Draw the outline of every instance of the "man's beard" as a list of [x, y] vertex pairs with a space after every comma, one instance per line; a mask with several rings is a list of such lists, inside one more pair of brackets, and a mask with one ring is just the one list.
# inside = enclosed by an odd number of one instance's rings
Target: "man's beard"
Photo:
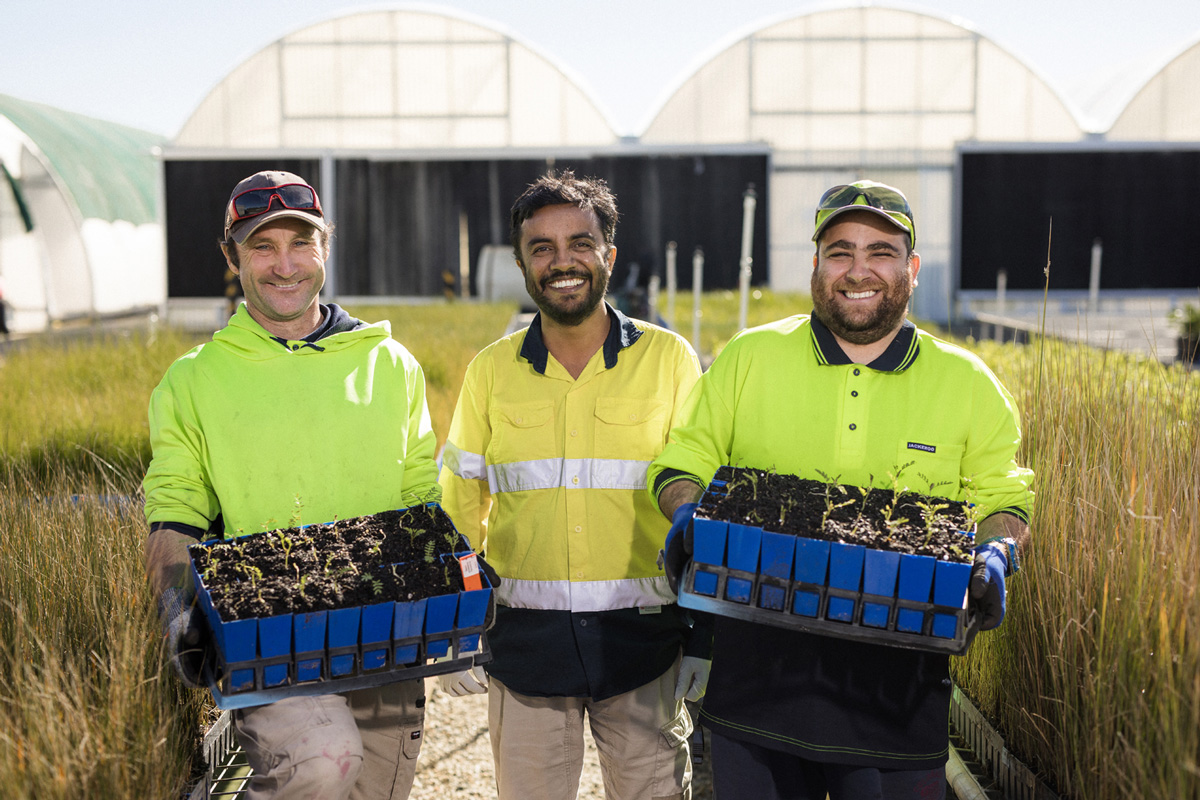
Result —
[[868, 291], [874, 288], [879, 288], [882, 295], [874, 311], [865, 316], [859, 315], [851, 316], [836, 300], [841, 293], [831, 289], [818, 270], [814, 271], [811, 283], [813, 314], [833, 333], [841, 339], [852, 344], [863, 345], [874, 343], [893, 332], [904, 320], [913, 289], [913, 282], [909, 272], [906, 268], [896, 281], [885, 284], [882, 288], [868, 285], [863, 290], [852, 286], [851, 291]]
[[593, 274], [583, 271], [560, 272], [546, 277], [541, 283], [545, 284], [566, 278], [581, 278], [588, 282], [588, 292], [581, 301], [571, 301], [567, 307], [557, 305], [545, 294], [542, 285], [535, 284], [531, 276], [526, 271], [526, 286], [528, 293], [542, 313], [559, 325], [570, 327], [577, 326], [590, 317], [605, 297], [610, 276], [606, 270], [599, 269]]

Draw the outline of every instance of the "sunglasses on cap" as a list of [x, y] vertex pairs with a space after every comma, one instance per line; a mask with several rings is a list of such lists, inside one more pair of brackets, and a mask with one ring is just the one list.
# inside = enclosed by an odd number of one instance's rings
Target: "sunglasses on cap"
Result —
[[311, 186], [301, 183], [291, 183], [277, 186], [251, 189], [241, 192], [230, 201], [231, 223], [258, 216], [267, 212], [275, 200], [284, 208], [309, 212], [319, 215], [323, 214], [316, 192]]
[[911, 241], [911, 246], [915, 246], [915, 226], [911, 209], [905, 196], [897, 190], [884, 185], [865, 182], [861, 184], [854, 184], [834, 186], [825, 192], [818, 203], [815, 218], [814, 242], [827, 221], [837, 213], [858, 208], [880, 212], [909, 234]]

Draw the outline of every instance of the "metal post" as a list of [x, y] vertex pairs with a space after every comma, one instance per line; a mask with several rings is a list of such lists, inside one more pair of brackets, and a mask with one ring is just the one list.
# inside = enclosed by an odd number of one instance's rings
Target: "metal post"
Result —
[[675, 241], [669, 241], [666, 246], [665, 260], [666, 264], [666, 282], [667, 298], [666, 319], [673, 330], [677, 328], [675, 313], [675, 306], [677, 283], [676, 267], [677, 245]]
[[[338, 210], [337, 205], [336, 164], [332, 153], [327, 151], [320, 156], [319, 177], [321, 189], [320, 198], [325, 219], [336, 222]], [[331, 247], [329, 255], [324, 262], [326, 277], [322, 293], [324, 299], [336, 298], [339, 294], [338, 267], [335, 247]]]
[[692, 346], [699, 357], [701, 353], [700, 341], [701, 305], [701, 295], [703, 283], [704, 254], [700, 246], [695, 248], [693, 259], [693, 279], [692, 283], [693, 309]]
[[756, 204], [756, 195], [753, 184], [749, 184], [748, 188], [743, 194], [743, 215], [741, 255], [739, 265], [739, 330], [745, 329], [747, 325], [748, 307], [748, 299], [751, 276], [754, 215]]
[[1092, 244], [1089, 286], [1089, 310], [1094, 313], [1098, 310], [1098, 306], [1101, 262], [1102, 256], [1102, 240], [1099, 238], [1095, 238]]
[[[997, 271], [996, 304], [996, 314], [1003, 315], [1006, 310], [1006, 301], [1007, 271], [1003, 269]], [[1003, 327], [997, 324], [994, 328], [994, 340], [1000, 343], [1003, 339]]]

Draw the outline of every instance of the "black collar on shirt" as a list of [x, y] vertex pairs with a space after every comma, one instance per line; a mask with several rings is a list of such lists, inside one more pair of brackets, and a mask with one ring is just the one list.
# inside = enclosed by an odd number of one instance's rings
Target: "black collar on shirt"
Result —
[[[632, 345], [642, 335], [642, 331], [628, 318], [605, 301], [608, 313], [611, 317], [610, 327], [603, 346], [604, 359], [606, 369], [611, 369], [616, 366], [618, 355], [621, 350]], [[533, 319], [526, 334], [520, 353], [534, 368], [540, 374], [545, 374], [549, 353], [545, 345], [542, 332], [540, 311]]]
[[[308, 345], [319, 349], [313, 343], [333, 334], [356, 329], [365, 325], [363, 321], [351, 316], [336, 303], [321, 304], [322, 316], [322, 322], [318, 328], [301, 340]], [[288, 340], [278, 337], [271, 337], [273, 339], [286, 347]]]
[[[884, 352], [866, 366], [877, 371], [890, 372], [901, 372], [907, 369], [914, 363], [919, 351], [919, 339], [916, 334], [917, 330], [911, 321], [905, 320], [902, 326]], [[815, 315], [810, 318], [813, 346], [819, 363], [823, 365], [846, 365], [854, 363], [846, 354], [827, 327]]]

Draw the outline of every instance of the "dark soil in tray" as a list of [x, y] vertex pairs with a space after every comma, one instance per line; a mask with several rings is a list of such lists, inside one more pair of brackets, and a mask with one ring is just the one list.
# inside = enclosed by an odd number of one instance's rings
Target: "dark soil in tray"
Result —
[[822, 482], [755, 469], [726, 466], [717, 471], [714, 481], [726, 481], [724, 496], [706, 491], [697, 513], [698, 517], [759, 527], [764, 530], [906, 553], [933, 556], [941, 560], [969, 563], [972, 559], [972, 542], [961, 531], [974, 531], [974, 524], [963, 502], [935, 496]]
[[440, 506], [417, 507], [301, 528], [296, 527], [245, 536], [212, 545], [191, 547], [192, 559], [221, 618], [226, 621], [291, 613], [304, 613], [393, 601], [407, 601], [464, 590], [461, 572], [453, 553], [470, 549]]

